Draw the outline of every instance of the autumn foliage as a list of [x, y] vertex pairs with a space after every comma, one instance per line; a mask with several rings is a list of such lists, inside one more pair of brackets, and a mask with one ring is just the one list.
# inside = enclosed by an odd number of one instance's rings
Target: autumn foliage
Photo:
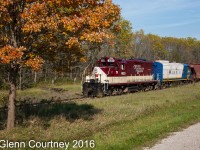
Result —
[[9, 45], [7, 45], [1, 49], [0, 53], [1, 59], [0, 61], [5, 64], [7, 64], [13, 61], [20, 63], [19, 61], [20, 59], [23, 55], [23, 51], [27, 50], [23, 47], [17, 48], [15, 48]]
[[[34, 70], [39, 70], [44, 61], [49, 59], [53, 60], [61, 51], [64, 54], [72, 54], [68, 52], [73, 50], [73, 54], [79, 55], [79, 61], [83, 61], [87, 60], [83, 56], [84, 51], [82, 45], [85, 43], [101, 43], [106, 39], [113, 38], [112, 34], [109, 30], [114, 27], [114, 22], [119, 19], [120, 11], [119, 7], [113, 4], [111, 0], [0, 0], [0, 62], [9, 66], [10, 82], [11, 87], [12, 87], [9, 98], [9, 111], [14, 105], [16, 87], [16, 79], [19, 68], [24, 67], [30, 67]], [[9, 127], [13, 127], [13, 120], [7, 123]], [[8, 118], [14, 114], [8, 114]], [[71, 55], [69, 59], [73, 58]]]
[[[61, 32], [62, 36], [64, 36], [65, 44], [68, 48], [72, 48], [73, 44], [81, 49], [81, 45], [83, 41], [102, 43], [104, 39], [113, 38], [112, 32], [107, 32], [107, 29], [111, 28], [113, 24], [119, 17], [120, 10], [117, 6], [113, 4], [111, 0], [78, 0], [74, 1], [68, 0], [1, 0], [0, 5], [0, 12], [1, 16], [0, 27], [2, 31], [1, 38], [3, 43], [2, 47], [0, 51], [1, 63], [9, 63], [14, 61], [21, 64], [26, 65], [35, 69], [39, 69], [43, 61], [41, 57], [38, 52], [33, 53], [31, 47], [34, 43], [35, 37], [39, 37], [37, 36], [43, 34], [45, 35], [48, 32]], [[12, 25], [11, 26], [9, 33], [4, 34], [5, 29], [8, 25]], [[37, 51], [42, 51], [45, 49], [39, 49]], [[53, 34], [53, 38], [55, 38]]]

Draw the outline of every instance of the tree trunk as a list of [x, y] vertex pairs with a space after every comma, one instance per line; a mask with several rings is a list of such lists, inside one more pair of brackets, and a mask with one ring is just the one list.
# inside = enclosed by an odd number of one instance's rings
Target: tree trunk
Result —
[[47, 65], [46, 63], [45, 70], [45, 83], [47, 80], [47, 75], [48, 71], [47, 68], [48, 70]]
[[61, 77], [64, 78], [64, 70], [62, 66], [62, 70]]
[[22, 68], [20, 68], [19, 75], [19, 89], [22, 90]]
[[34, 75], [34, 83], [37, 83], [37, 72], [35, 70]]
[[57, 72], [55, 70], [54, 75], [54, 79], [56, 82], [57, 78]]
[[14, 67], [11, 67], [11, 69], [9, 71], [10, 76], [9, 74], [10, 89], [9, 94], [8, 109], [7, 127], [8, 130], [12, 129], [13, 127], [14, 129], [15, 123], [15, 108], [16, 92], [16, 87], [17, 71], [18, 69]]
[[73, 70], [71, 66], [70, 69], [70, 79], [73, 79]]

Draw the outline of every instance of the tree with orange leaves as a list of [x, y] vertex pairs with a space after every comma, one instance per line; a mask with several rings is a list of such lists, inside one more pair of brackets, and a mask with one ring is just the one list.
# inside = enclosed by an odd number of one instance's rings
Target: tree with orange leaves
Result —
[[[14, 128], [15, 116], [16, 83], [19, 68], [23, 67], [30, 67], [34, 70], [38, 70], [48, 56], [50, 56], [52, 49], [59, 50], [61, 46], [59, 44], [65, 45], [68, 49], [75, 47], [82, 51], [82, 44], [87, 41], [93, 43], [100, 43], [105, 39], [114, 37], [111, 33], [107, 31], [119, 17], [120, 11], [119, 7], [113, 4], [111, 0], [0, 0], [0, 62], [8, 66], [10, 89], [9, 95], [8, 110], [7, 129]], [[55, 43], [59, 40], [62, 40], [62, 42]]]

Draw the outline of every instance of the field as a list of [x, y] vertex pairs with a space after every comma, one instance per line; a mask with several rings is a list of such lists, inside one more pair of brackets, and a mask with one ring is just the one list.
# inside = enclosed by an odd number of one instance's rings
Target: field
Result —
[[[95, 140], [95, 149], [101, 150], [136, 149], [142, 149], [142, 147], [152, 146], [155, 142], [171, 133], [169, 132], [180, 130], [184, 127], [197, 122], [200, 121], [200, 83], [196, 83], [179, 87], [174, 87], [167, 89], [145, 92], [140, 92], [119, 96], [100, 98], [78, 100], [73, 102], [63, 103], [58, 102], [56, 103], [42, 104], [38, 106], [29, 106], [21, 108], [17, 110], [17, 124], [15, 129], [8, 132], [4, 129], [6, 118], [6, 113], [1, 112], [1, 122], [0, 139], [7, 139], [15, 141], [27, 141], [34, 138], [37, 141], [48, 141], [52, 140], [57, 141], [68, 141], [72, 143], [73, 140]], [[18, 92], [18, 99], [30, 99], [34, 97], [34, 99], [51, 99], [52, 96], [61, 99], [80, 94], [80, 84], [71, 84], [69, 85], [57, 85], [52, 88], [62, 88], [66, 90], [59, 92], [52, 91], [43, 87], [30, 89]], [[0, 95], [5, 94], [5, 90]]]

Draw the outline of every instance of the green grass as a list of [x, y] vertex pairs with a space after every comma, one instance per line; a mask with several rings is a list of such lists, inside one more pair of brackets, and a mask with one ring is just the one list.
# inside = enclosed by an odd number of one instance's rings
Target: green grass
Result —
[[69, 90], [69, 89], [73, 91], [80, 91], [81, 87], [81, 81], [77, 80], [79, 81], [73, 82], [73, 80], [71, 80], [63, 78], [64, 79], [57, 79], [53, 85], [51, 80], [47, 80], [46, 82], [44, 81], [40, 82], [35, 85], [36, 88], [63, 88], [67, 90]]
[[[17, 100], [27, 98], [27, 97], [30, 98], [30, 97], [38, 99], [48, 99], [52, 97], [57, 96], [62, 98], [67, 97], [69, 97], [69, 95], [72, 95], [76, 93], [81, 94], [81, 83], [80, 81], [76, 81], [75, 83], [71, 80], [67, 79], [63, 78], [65, 79], [57, 79], [53, 85], [51, 81], [52, 80], [43, 81], [39, 82], [32, 87], [24, 90], [17, 90]], [[0, 90], [0, 107], [1, 105], [1, 100], [4, 98], [8, 98], [8, 96], [9, 90]], [[62, 93], [56, 94], [58, 93], [52, 92], [50, 89], [53, 88], [61, 88], [65, 90], [65, 92], [63, 96]]]
[[[53, 100], [60, 99], [67, 99], [77, 97], [76, 94], [82, 95], [81, 94], [81, 85], [80, 83], [72, 84], [74, 83], [66, 84], [60, 84], [61, 83], [53, 85], [51, 84], [46, 84], [38, 85], [38, 87], [35, 87], [24, 90], [17, 90], [17, 101], [28, 100], [30, 100], [34, 102], [38, 102], [42, 100], [48, 100], [55, 99]], [[4, 90], [1, 90], [0, 93], [0, 107], [5, 105], [5, 102], [8, 98], [8, 91]], [[64, 92], [57, 92], [53, 90], [50, 90], [53, 88], [59, 88], [64, 89]]]
[[183, 104], [179, 104], [175, 105], [170, 108], [166, 109], [166, 108], [162, 110], [145, 116], [135, 120], [136, 121], [128, 120], [118, 123], [116, 124], [118, 125], [111, 126], [91, 137], [97, 141], [100, 141], [98, 145], [99, 149], [122, 149], [120, 150], [127, 149], [138, 149], [143, 147], [141, 146], [147, 146], [158, 139], [163, 138], [167, 133], [178, 130], [182, 127], [183, 127], [189, 123], [193, 123], [193, 121], [195, 121], [199, 120], [200, 111], [198, 110], [200, 107], [200, 101], [198, 102], [193, 102], [187, 105]]
[[[37, 108], [31, 108], [21, 111], [21, 117], [24, 121], [19, 122], [14, 130], [8, 132], [5, 130], [0, 130], [0, 139], [5, 139], [25, 141], [32, 139], [48, 141], [48, 140], [65, 141], [71, 141], [75, 139], [94, 139], [96, 143], [96, 149], [102, 150], [135, 149], [142, 149], [142, 147], [150, 146], [162, 138], [167, 136], [171, 132], [179, 130], [189, 125], [200, 121], [200, 83], [193, 85], [193, 84], [180, 87], [166, 89], [157, 91], [143, 92], [119, 96], [111, 97], [88, 99], [74, 103], [70, 103], [49, 105], [43, 105]], [[41, 91], [31, 89], [31, 91], [28, 90], [24, 91], [27, 95], [42, 93]], [[70, 86], [59, 85], [59, 86], [69, 88], [70, 91]], [[74, 91], [78, 91], [78, 86], [74, 87]], [[49, 94], [44, 92], [41, 96]], [[23, 111], [30, 115], [23, 114]], [[25, 95], [23, 92], [19, 94]]]
[[[51, 99], [51, 97], [60, 97], [61, 99], [65, 99], [70, 97], [76, 93], [82, 94], [81, 93], [81, 85], [79, 84], [66, 84], [62, 85], [52, 85], [40, 87], [36, 87], [25, 90], [20, 91], [19, 89], [17, 92], [17, 99], [24, 99], [28, 97], [35, 97], [37, 99]], [[65, 90], [65, 92], [59, 93], [51, 90], [51, 88], [61, 88]]]

